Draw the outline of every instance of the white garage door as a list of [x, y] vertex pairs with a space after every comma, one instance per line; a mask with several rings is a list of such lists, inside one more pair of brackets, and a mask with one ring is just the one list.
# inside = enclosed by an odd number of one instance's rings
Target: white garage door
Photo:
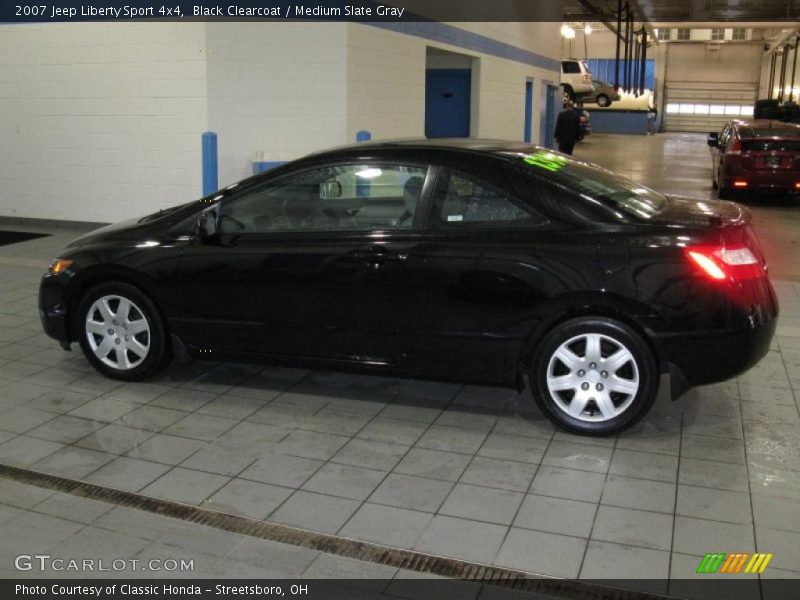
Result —
[[753, 115], [753, 109], [757, 94], [757, 85], [750, 83], [718, 83], [672, 82], [667, 81], [666, 85], [664, 126], [667, 131], [716, 132], [721, 130], [724, 123], [738, 116], [748, 117]]

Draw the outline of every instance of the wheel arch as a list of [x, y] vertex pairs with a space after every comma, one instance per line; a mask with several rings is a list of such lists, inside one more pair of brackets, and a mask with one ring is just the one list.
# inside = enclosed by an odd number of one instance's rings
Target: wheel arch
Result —
[[589, 297], [582, 293], [579, 297], [556, 299], [554, 309], [533, 328], [524, 343], [518, 358], [517, 370], [519, 381], [529, 371], [535, 350], [540, 340], [550, 331], [562, 323], [574, 318], [585, 317], [604, 317], [616, 320], [630, 327], [639, 334], [654, 354], [660, 373], [669, 372], [669, 364], [664, 351], [653, 332], [631, 315], [652, 313], [652, 310], [638, 302], [619, 296], [598, 293]]
[[169, 335], [169, 324], [165, 312], [156, 292], [156, 286], [148, 277], [133, 269], [119, 265], [98, 265], [82, 269], [71, 282], [67, 291], [67, 334], [71, 343], [77, 341], [80, 334], [77, 314], [79, 305], [85, 294], [92, 288], [99, 284], [119, 282], [134, 286], [142, 293], [147, 296], [155, 306], [161, 319], [165, 332]]

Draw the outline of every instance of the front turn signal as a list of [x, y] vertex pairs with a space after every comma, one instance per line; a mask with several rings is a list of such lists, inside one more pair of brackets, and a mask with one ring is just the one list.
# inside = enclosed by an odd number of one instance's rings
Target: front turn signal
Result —
[[49, 273], [54, 274], [58, 274], [64, 271], [70, 267], [74, 262], [66, 259], [56, 258], [51, 263], [49, 267]]

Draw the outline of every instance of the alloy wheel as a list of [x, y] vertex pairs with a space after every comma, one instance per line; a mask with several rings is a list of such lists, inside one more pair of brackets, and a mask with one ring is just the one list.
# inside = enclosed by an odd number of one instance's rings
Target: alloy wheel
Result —
[[593, 333], [586, 333], [571, 338], [560, 345], [551, 356], [547, 367], [546, 385], [553, 400], [559, 409], [574, 419], [589, 422], [601, 422], [611, 420], [626, 411], [634, 401], [640, 386], [639, 369], [633, 354], [622, 342], [608, 335]]
[[151, 339], [150, 327], [142, 309], [129, 299], [118, 295], [105, 295], [94, 301], [86, 314], [85, 327], [86, 338], [93, 353], [103, 364], [118, 370], [131, 370], [140, 365], [149, 354]]

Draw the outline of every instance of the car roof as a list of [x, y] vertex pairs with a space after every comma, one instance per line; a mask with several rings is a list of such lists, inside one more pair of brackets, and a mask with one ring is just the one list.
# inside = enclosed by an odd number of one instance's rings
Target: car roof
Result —
[[374, 151], [382, 152], [387, 151], [437, 150], [447, 152], [465, 152], [481, 154], [492, 154], [500, 156], [506, 153], [529, 153], [542, 148], [538, 146], [526, 143], [506, 140], [465, 138], [438, 138], [434, 139], [418, 138], [406, 138], [364, 142], [357, 143], [336, 147], [311, 154], [306, 157], [319, 158], [325, 156], [333, 158], [337, 155], [346, 155]]
[[752, 120], [736, 120], [732, 122], [738, 129], [740, 137], [749, 138], [780, 137], [800, 138], [800, 125], [786, 122], [768, 119], [754, 119]]

